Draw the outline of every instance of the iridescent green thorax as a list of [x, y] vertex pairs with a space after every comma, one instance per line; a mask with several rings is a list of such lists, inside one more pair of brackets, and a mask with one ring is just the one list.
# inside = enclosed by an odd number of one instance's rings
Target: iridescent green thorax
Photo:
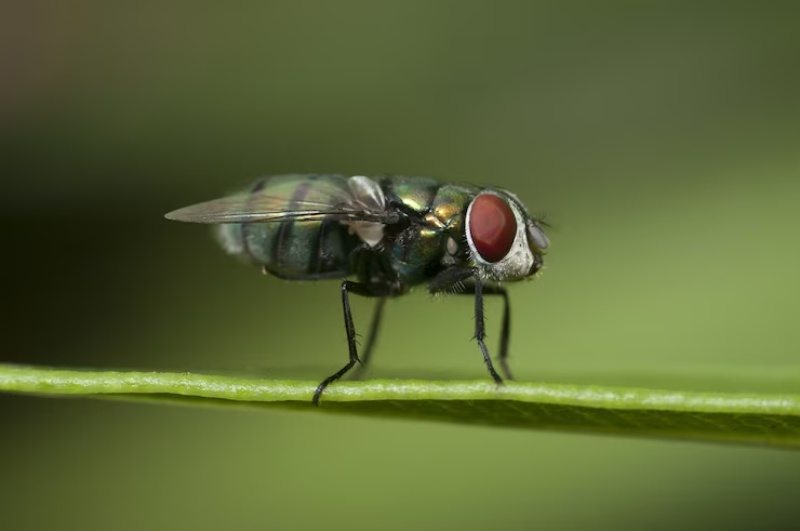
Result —
[[466, 260], [468, 254], [464, 237], [465, 214], [470, 201], [479, 190], [475, 187], [449, 184], [443, 185], [429, 178], [399, 177], [385, 179], [381, 183], [389, 200], [397, 200], [405, 206], [414, 220], [387, 242], [391, 265], [405, 285], [411, 286], [429, 279], [448, 265]]

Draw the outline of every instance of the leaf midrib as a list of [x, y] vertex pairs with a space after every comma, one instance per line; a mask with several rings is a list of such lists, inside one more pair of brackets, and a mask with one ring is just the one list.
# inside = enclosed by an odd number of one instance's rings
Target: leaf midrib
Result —
[[[354, 382], [339, 382], [325, 392], [324, 402], [431, 400], [468, 401], [498, 400], [624, 410], [682, 411], [708, 413], [800, 415], [800, 394], [776, 393], [759, 393], [707, 392], [614, 386], [574, 385], [561, 383], [509, 382], [502, 386], [483, 381], [369, 380]], [[167, 394], [237, 401], [253, 401], [258, 402], [309, 401], [318, 382], [223, 376], [192, 373], [122, 371], [81, 371], [24, 367], [0, 364], [0, 390], [65, 395], [120, 394]]]

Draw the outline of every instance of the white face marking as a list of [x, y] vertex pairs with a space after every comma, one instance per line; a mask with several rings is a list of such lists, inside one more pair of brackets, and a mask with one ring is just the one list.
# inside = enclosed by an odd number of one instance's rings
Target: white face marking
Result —
[[534, 263], [534, 256], [529, 246], [526, 233], [527, 221], [526, 217], [514, 201], [510, 201], [501, 194], [490, 190], [484, 190], [480, 194], [491, 194], [502, 198], [510, 207], [515, 217], [517, 228], [517, 233], [509, 251], [503, 259], [495, 263], [490, 263], [484, 260], [477, 251], [469, 231], [471, 210], [474, 200], [468, 208], [465, 222], [467, 241], [469, 246], [471, 258], [485, 278], [498, 281], [520, 279], [528, 276]]
[[[549, 245], [549, 240], [544, 232], [530, 217], [526, 211], [525, 216], [528, 220], [528, 234], [531, 240], [539, 250], [545, 250]], [[524, 205], [516, 194], [507, 190], [503, 189], [502, 192], [512, 198], [519, 205]]]

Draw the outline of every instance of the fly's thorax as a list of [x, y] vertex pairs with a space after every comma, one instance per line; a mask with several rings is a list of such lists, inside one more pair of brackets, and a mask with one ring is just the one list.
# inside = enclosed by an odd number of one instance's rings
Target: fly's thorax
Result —
[[439, 269], [456, 265], [467, 265], [469, 258], [469, 249], [464, 233], [467, 208], [477, 192], [478, 188], [462, 185], [447, 184], [439, 186], [421, 216], [423, 223], [418, 229], [419, 244], [426, 249], [425, 256], [427, 261], [430, 265], [430, 269]]
[[453, 185], [442, 185], [428, 178], [388, 178], [384, 182], [384, 190], [389, 201], [393, 204], [400, 204], [399, 208], [406, 214], [406, 221], [394, 227], [386, 227], [390, 235], [389, 255], [392, 267], [405, 282], [412, 284], [426, 281], [447, 266], [465, 262], [468, 256], [463, 235], [464, 214], [475, 190]]
[[516, 196], [500, 189], [482, 189], [467, 206], [464, 233], [468, 244], [470, 261], [478, 270], [483, 278], [495, 281], [519, 280], [535, 274], [541, 267], [543, 254], [549, 243], [544, 233]]
[[428, 224], [439, 228], [439, 239], [441, 263], [446, 267], [457, 265], [468, 265], [469, 259], [469, 248], [465, 234], [466, 214], [468, 207], [478, 190], [474, 187], [459, 185], [446, 185], [441, 187], [426, 217]]
[[381, 185], [384, 190], [386, 196], [392, 201], [403, 205], [406, 210], [420, 214], [427, 212], [434, 201], [441, 186], [439, 182], [431, 178], [423, 177], [390, 176], [385, 178], [381, 181]]

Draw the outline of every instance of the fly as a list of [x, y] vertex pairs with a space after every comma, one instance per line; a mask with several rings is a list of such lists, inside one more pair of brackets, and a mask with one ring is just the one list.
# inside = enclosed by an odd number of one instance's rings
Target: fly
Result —
[[[349, 355], [347, 364], [319, 384], [311, 402], [318, 405], [324, 389], [360, 363], [363, 368], [369, 361], [386, 299], [402, 295], [423, 284], [431, 294], [465, 294], [475, 297], [475, 336], [491, 379], [500, 384], [503, 380], [494, 367], [485, 340], [483, 300], [488, 294], [502, 297], [504, 305], [498, 361], [505, 378], [512, 379], [508, 364], [510, 325], [509, 297], [502, 283], [532, 277], [542, 268], [544, 251], [550, 246], [540, 221], [533, 218], [515, 195], [503, 189], [439, 182], [431, 178], [390, 176], [381, 178], [335, 175], [284, 175], [261, 178], [242, 193], [178, 209], [165, 215], [170, 220], [215, 224], [216, 237], [227, 252], [261, 266], [264, 272], [286, 280], [341, 279], [341, 296]], [[360, 359], [349, 301], [350, 293], [377, 299], [369, 337]]]

